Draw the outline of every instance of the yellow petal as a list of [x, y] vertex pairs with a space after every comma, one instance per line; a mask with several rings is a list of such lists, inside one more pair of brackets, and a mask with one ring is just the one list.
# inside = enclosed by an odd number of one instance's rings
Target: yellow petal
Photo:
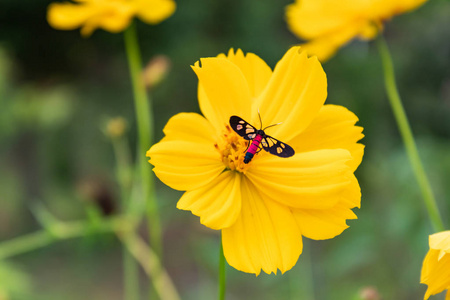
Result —
[[222, 230], [222, 239], [224, 254], [229, 264], [235, 268], [243, 272], [259, 274], [262, 268], [265, 273], [277, 272], [278, 268], [283, 273], [293, 267], [302, 251], [302, 243], [300, 231], [289, 209], [289, 208], [272, 201], [263, 198], [259, 195], [258, 191], [251, 183], [244, 179], [242, 182], [242, 205], [241, 212], [235, 224], [228, 228]]
[[251, 97], [255, 98], [255, 97], [259, 96], [266, 86], [272, 74], [272, 70], [270, 68], [261, 58], [256, 55], [252, 53], [247, 53], [245, 56], [241, 49], [238, 49], [235, 54], [233, 50], [234, 49], [230, 49], [227, 56], [223, 55], [219, 55], [218, 57], [226, 58], [235, 64], [242, 72], [246, 80], [250, 90]]
[[239, 67], [234, 64], [230, 61], [224, 58], [203, 58], [201, 61], [201, 68], [197, 63], [192, 67], [199, 79], [199, 103], [203, 114], [219, 132], [224, 129], [225, 124], [229, 124], [229, 120], [232, 115], [236, 115], [248, 120], [250, 116], [251, 102], [251, 97], [248, 83]]
[[423, 262], [420, 281], [421, 283], [425, 283], [427, 282], [431, 272], [435, 267], [438, 261], [437, 259], [438, 251], [430, 249], [428, 253], [426, 255]]
[[292, 47], [277, 64], [266, 88], [260, 96], [258, 102], [254, 105], [259, 108], [264, 126], [282, 122], [282, 124], [269, 129], [267, 133], [272, 136], [284, 142], [288, 143], [293, 137], [297, 135], [308, 126], [318, 113], [325, 101], [327, 94], [327, 83], [326, 76], [320, 64], [316, 58], [307, 58], [306, 52], [299, 52], [301, 47]]
[[137, 14], [140, 19], [145, 22], [151, 24], [156, 24], [161, 22], [171, 16], [175, 11], [176, 7], [176, 3], [172, 0], [140, 0], [136, 2]]
[[209, 122], [202, 116], [196, 113], [179, 113], [171, 118], [166, 125], [163, 130], [165, 136], [164, 140], [180, 140], [196, 142], [210, 144], [214, 144], [216, 139], [215, 131]]
[[133, 16], [130, 11], [130, 13], [119, 13], [112, 15], [105, 15], [99, 18], [98, 21], [98, 27], [99, 27], [107, 31], [114, 33], [120, 32], [126, 29], [129, 25]]
[[80, 5], [68, 3], [53, 3], [49, 5], [47, 15], [47, 21], [53, 28], [61, 30], [72, 30], [80, 27], [91, 17], [98, 13], [98, 10], [94, 6], [90, 5]]
[[202, 224], [210, 228], [217, 230], [225, 228], [234, 224], [241, 210], [241, 192], [240, 188], [241, 174], [233, 171], [225, 171], [208, 184], [196, 190], [186, 192], [179, 201], [177, 205], [177, 209], [190, 210], [195, 215], [199, 216]]
[[344, 107], [335, 105], [324, 105], [317, 116], [307, 128], [299, 135], [289, 142], [289, 145], [294, 148], [297, 153], [325, 149], [347, 149], [351, 154], [353, 159], [349, 163], [352, 169], [355, 170], [361, 162], [364, 151], [364, 145], [356, 143], [365, 136], [362, 133], [363, 128], [355, 125], [358, 119], [354, 114]]
[[[294, 4], [287, 6], [286, 13], [286, 17], [289, 28], [292, 32], [301, 38], [310, 41], [304, 46], [309, 55], [315, 55], [323, 62], [333, 55], [338, 49], [355, 37], [360, 37], [364, 39], [373, 39], [382, 27], [382, 23], [395, 15], [414, 9], [427, 0], [386, 0], [366, 1], [344, 0], [340, 1], [330, 0], [297, 0]], [[377, 27], [372, 25], [377, 23]]]
[[349, 226], [345, 223], [347, 219], [357, 219], [357, 217], [350, 208], [343, 204], [343, 202], [338, 202], [333, 208], [320, 210], [291, 209], [303, 235], [311, 239], [318, 240], [330, 239], [342, 233]]
[[369, 9], [372, 1], [365, 1], [343, 0], [339, 1], [331, 0], [296, 0], [295, 3], [287, 6], [286, 11], [287, 22], [290, 29], [292, 31], [300, 37], [304, 39], [312, 39], [329, 34], [339, 28], [347, 27], [356, 19], [360, 19], [360, 15]]
[[350, 154], [347, 150], [341, 149], [336, 149], [332, 150], [320, 150], [296, 154], [292, 157], [288, 158], [281, 158], [271, 155], [257, 155], [252, 162], [247, 171], [246, 175], [252, 182], [260, 192], [270, 198], [290, 207], [310, 209], [320, 209], [331, 208], [336, 205], [339, 200], [339, 195], [351, 182], [353, 175], [347, 163], [351, 158]]
[[359, 35], [363, 33], [367, 39], [368, 36], [367, 31], [367, 27], [370, 23], [366, 21], [356, 20], [356, 21], [349, 23], [342, 27], [338, 28], [332, 32], [312, 40], [305, 44], [301, 45], [306, 52], [311, 56], [313, 55], [318, 57], [319, 61], [323, 62], [327, 61], [330, 57], [334, 55], [337, 50]]
[[440, 260], [438, 261], [439, 251], [434, 250], [430, 250], [425, 259], [423, 265], [421, 277], [421, 282], [428, 285], [427, 291], [425, 295], [425, 299], [428, 299], [429, 296], [439, 293], [450, 287], [450, 255], [446, 255]]
[[167, 140], [163, 140], [151, 147], [147, 154], [150, 158], [149, 162], [155, 166], [153, 170], [158, 178], [167, 185], [177, 190], [187, 191], [196, 189], [207, 184], [216, 178], [224, 170], [224, 166], [221, 160], [221, 157], [212, 144], [202, 143], [195, 141]]
[[427, 1], [428, 0], [398, 0], [394, 1], [388, 0], [378, 0], [380, 1], [373, 2], [369, 11], [368, 9], [368, 18], [383, 20], [389, 19], [396, 15], [402, 14], [410, 11], [415, 9]]
[[429, 236], [429, 241], [430, 249], [442, 250], [446, 252], [446, 253], [450, 253], [450, 231], [443, 231], [445, 232], [440, 232]]
[[450, 300], [450, 285], [448, 288], [449, 290], [447, 291], [445, 300]]

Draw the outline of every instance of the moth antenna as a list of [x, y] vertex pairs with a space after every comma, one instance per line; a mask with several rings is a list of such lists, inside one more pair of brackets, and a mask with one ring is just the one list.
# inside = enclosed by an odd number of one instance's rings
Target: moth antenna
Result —
[[260, 131], [262, 127], [262, 121], [259, 109], [258, 107], [258, 114], [260, 122]]
[[263, 129], [263, 131], [267, 129], [268, 128], [278, 125], [282, 124], [284, 122], [278, 122], [280, 123], [273, 124], [268, 126]]

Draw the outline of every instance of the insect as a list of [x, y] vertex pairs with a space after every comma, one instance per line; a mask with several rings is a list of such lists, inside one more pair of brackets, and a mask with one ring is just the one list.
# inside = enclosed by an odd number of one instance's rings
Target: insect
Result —
[[[251, 161], [255, 154], [260, 152], [262, 148], [263, 149], [268, 152], [274, 155], [281, 157], [289, 157], [294, 155], [295, 153], [294, 149], [288, 145], [270, 136], [265, 134], [264, 130], [270, 127], [275, 126], [282, 123], [279, 123], [268, 126], [263, 129], [258, 130], [253, 126], [241, 118], [237, 116], [230, 116], [230, 125], [235, 132], [246, 140], [253, 141], [248, 145], [247, 151], [244, 158], [244, 163], [247, 164]], [[258, 113], [260, 119], [261, 127], [262, 129], [262, 123], [261, 118], [258, 111]]]

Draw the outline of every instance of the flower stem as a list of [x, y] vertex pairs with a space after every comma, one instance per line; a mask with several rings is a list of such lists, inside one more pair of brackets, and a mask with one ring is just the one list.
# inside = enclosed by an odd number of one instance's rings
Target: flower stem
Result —
[[387, 44], [381, 33], [377, 39], [377, 44], [382, 61], [384, 73], [386, 91], [396, 120], [400, 132], [414, 173], [422, 194], [423, 199], [433, 226], [436, 232], [444, 230], [443, 223], [428, 179], [424, 170], [410, 126], [400, 98], [396, 84], [393, 63]]
[[174, 285], [165, 269], [161, 265], [158, 255], [149, 247], [146, 244], [134, 231], [129, 231], [120, 235], [118, 231], [118, 236], [122, 241], [130, 252], [141, 265], [148, 276], [153, 279], [152, 282], [158, 295], [161, 300], [181, 300], [176, 290]]
[[162, 254], [161, 232], [160, 223], [156, 198], [154, 194], [154, 181], [151, 172], [150, 166], [146, 160], [145, 153], [150, 147], [153, 141], [153, 115], [152, 106], [148, 97], [143, 81], [141, 77], [142, 65], [141, 56], [139, 48], [136, 28], [133, 22], [127, 29], [124, 34], [125, 44], [133, 88], [138, 134], [139, 138], [138, 157], [138, 161], [140, 172], [140, 180], [142, 187], [142, 196], [146, 204], [146, 212], [151, 244], [160, 258]]
[[118, 229], [123, 223], [121, 219], [117, 218], [113, 218], [105, 220], [93, 229], [91, 223], [88, 221], [78, 221], [62, 223], [55, 223], [50, 230], [44, 229], [37, 232], [24, 235], [11, 239], [11, 240], [0, 243], [0, 260], [1, 260], [38, 249], [49, 245], [57, 241], [62, 240], [84, 236], [90, 234], [104, 232], [111, 232]]
[[124, 300], [136, 300], [140, 299], [139, 276], [139, 270], [138, 265], [136, 261], [133, 257], [128, 251], [124, 245], [123, 254], [124, 290]]
[[218, 278], [219, 283], [218, 298], [219, 300], [223, 300], [225, 299], [226, 287], [226, 270], [225, 259], [223, 251], [223, 246], [221, 242], [220, 246], [219, 257], [219, 280]]
[[58, 222], [53, 224], [51, 228], [44, 229], [34, 233], [23, 235], [8, 241], [0, 243], [0, 261], [11, 257], [38, 249], [49, 245], [57, 241], [74, 238], [96, 233], [114, 232], [122, 241], [131, 255], [140, 263], [147, 275], [153, 279], [152, 282], [160, 299], [165, 300], [179, 300], [180, 298], [171, 280], [166, 271], [162, 267], [158, 257], [154, 251], [145, 244], [135, 232], [135, 228], [134, 223], [122, 217], [117, 217], [106, 219], [93, 229], [89, 221]]
[[[129, 156], [129, 150], [128, 145], [123, 135], [118, 137], [112, 138], [112, 142], [116, 161], [116, 176], [120, 187], [123, 213], [125, 214], [129, 211], [131, 198], [131, 182], [130, 178], [131, 168], [132, 168]], [[125, 245], [123, 245], [123, 262], [124, 284], [124, 300], [136, 300], [140, 299], [139, 272], [138, 263], [128, 251]]]

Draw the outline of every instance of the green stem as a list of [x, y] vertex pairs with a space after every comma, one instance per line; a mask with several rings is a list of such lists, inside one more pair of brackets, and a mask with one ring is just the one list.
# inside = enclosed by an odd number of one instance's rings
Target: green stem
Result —
[[140, 299], [139, 275], [139, 270], [137, 261], [133, 257], [128, 251], [125, 245], [123, 247], [123, 257], [124, 279], [124, 300], [136, 300]]
[[33, 233], [20, 236], [4, 242], [0, 243], [0, 260], [8, 258], [47, 246], [57, 241], [62, 240], [79, 237], [89, 234], [105, 232], [111, 232], [120, 228], [123, 223], [120, 219], [115, 218], [105, 220], [97, 226], [94, 229], [89, 221], [78, 221], [63, 223], [55, 223], [50, 230], [46, 229]]
[[153, 250], [146, 245], [134, 231], [134, 223], [122, 218], [114, 218], [106, 219], [93, 230], [89, 221], [60, 222], [53, 224], [51, 230], [46, 229], [33, 233], [21, 236], [5, 242], [0, 243], [0, 261], [11, 257], [45, 247], [57, 241], [79, 237], [94, 233], [113, 232], [121, 239], [129, 253], [133, 257], [139, 262], [149, 277], [153, 278], [152, 283], [155, 287], [157, 293], [162, 300], [181, 300], [166, 270], [162, 268], [159, 258]]
[[142, 187], [142, 196], [146, 204], [146, 211], [151, 244], [160, 258], [162, 254], [161, 232], [160, 223], [156, 198], [154, 194], [154, 183], [150, 167], [145, 156], [146, 152], [150, 147], [153, 141], [153, 115], [152, 106], [147, 95], [144, 83], [141, 77], [142, 65], [141, 56], [139, 48], [136, 28], [134, 22], [124, 33], [125, 44], [133, 88], [135, 104], [135, 110], [137, 122], [139, 140], [138, 155], [138, 160], [140, 172], [140, 180]]
[[130, 151], [125, 137], [121, 136], [122, 137], [113, 138], [112, 141], [113, 148], [116, 161], [116, 176], [120, 187], [122, 211], [126, 214], [130, 208], [130, 199], [132, 183], [132, 165], [130, 155]]
[[165, 300], [181, 300], [176, 290], [174, 285], [165, 269], [161, 265], [158, 255], [149, 247], [146, 244], [134, 231], [129, 231], [118, 235], [129, 251], [141, 265], [148, 276], [152, 279], [152, 283], [160, 299]]
[[225, 260], [222, 242], [220, 246], [219, 261], [219, 274], [218, 279], [219, 283], [218, 298], [219, 300], [223, 300], [225, 299], [226, 287], [226, 267]]
[[[120, 136], [112, 139], [113, 147], [116, 160], [116, 172], [121, 192], [122, 206], [124, 214], [128, 212], [130, 207], [131, 193], [131, 164], [129, 156], [129, 150], [124, 136]], [[123, 261], [124, 283], [124, 300], [137, 300], [140, 298], [139, 269], [137, 261], [133, 257], [127, 250], [125, 245], [123, 245]]]
[[411, 165], [422, 194], [423, 199], [433, 226], [436, 232], [444, 230], [444, 226], [428, 179], [424, 170], [410, 126], [400, 98], [396, 84], [393, 63], [389, 50], [384, 37], [380, 34], [377, 40], [378, 47], [382, 61], [384, 72], [386, 90], [393, 112], [405, 146]]

